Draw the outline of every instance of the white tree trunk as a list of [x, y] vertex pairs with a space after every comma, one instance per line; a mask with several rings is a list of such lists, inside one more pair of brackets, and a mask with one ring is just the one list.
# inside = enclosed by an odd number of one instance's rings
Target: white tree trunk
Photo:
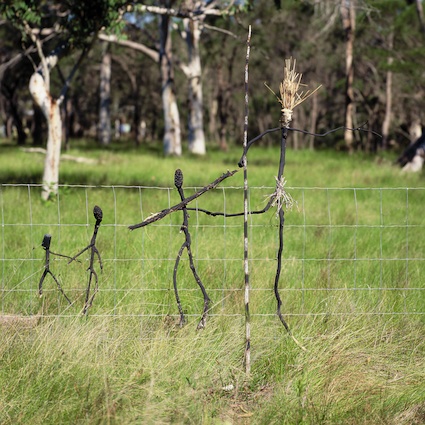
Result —
[[160, 64], [162, 88], [161, 92], [164, 115], [164, 126], [163, 149], [165, 155], [176, 155], [180, 156], [182, 154], [181, 139], [181, 132], [180, 119], [176, 96], [174, 90], [174, 70], [172, 62], [172, 55], [171, 38], [169, 35], [169, 17], [165, 15], [161, 16], [160, 33], [161, 42], [160, 51]]
[[[345, 122], [345, 126], [348, 128], [353, 128], [354, 102], [354, 91], [353, 87], [354, 77], [354, 65], [353, 60], [355, 29], [355, 8], [354, 6], [355, 0], [341, 0], [341, 12], [343, 25], [346, 36], [346, 42], [345, 46], [346, 50], [346, 99]], [[353, 143], [354, 141], [353, 132], [350, 130], [345, 130], [344, 135], [344, 139], [349, 152], [349, 153], [353, 153], [354, 147]]]
[[59, 172], [62, 132], [62, 124], [60, 112], [60, 103], [51, 98], [50, 94], [43, 78], [37, 71], [31, 77], [29, 85], [30, 92], [35, 102], [41, 109], [47, 121], [48, 131], [48, 137], [46, 151], [46, 155], [42, 185], [42, 199], [48, 200], [51, 195], [56, 195], [58, 190]]
[[417, 12], [421, 27], [422, 32], [425, 34], [425, 23], [423, 9], [422, 4], [422, 0], [416, 0], [415, 3]]
[[409, 131], [411, 145], [412, 144], [422, 135], [422, 127], [420, 118], [416, 118], [410, 123], [408, 131]]
[[163, 147], [165, 155], [175, 155], [179, 156], [182, 154], [181, 137], [180, 117], [175, 94], [171, 85], [167, 84], [162, 91], [162, 100], [164, 111], [164, 128]]
[[199, 20], [184, 19], [185, 34], [188, 51], [188, 63], [183, 69], [189, 81], [189, 152], [199, 155], [205, 155], [206, 152], [203, 119], [203, 109], [202, 72], [199, 46], [201, 33]]
[[58, 191], [59, 173], [60, 159], [62, 135], [62, 124], [60, 112], [60, 106], [56, 100], [52, 100], [50, 111], [50, 118], [48, 121], [48, 136], [45, 162], [43, 178], [43, 184], [42, 197], [45, 201], [52, 195], [57, 195]]
[[[389, 135], [390, 127], [392, 119], [392, 79], [393, 75], [390, 69], [386, 73], [386, 89], [385, 110], [385, 114], [382, 126], [382, 138], [383, 136], [382, 145], [382, 149], [387, 149], [389, 141]], [[393, 39], [394, 35], [393, 31], [389, 34], [388, 47], [390, 51], [393, 49]], [[387, 63], [389, 67], [393, 64], [393, 57], [391, 56], [387, 58]]]
[[99, 143], [105, 146], [110, 144], [111, 138], [111, 126], [110, 111], [111, 89], [111, 55], [106, 45], [103, 54], [102, 61], [100, 67], [100, 94], [99, 117]]
[[165, 155], [176, 155], [180, 156], [182, 154], [181, 137], [181, 128], [180, 119], [176, 96], [174, 90], [174, 72], [172, 60], [171, 39], [169, 36], [169, 15], [161, 15], [160, 34], [160, 51], [158, 52], [147, 47], [142, 44], [128, 40], [123, 40], [119, 39], [115, 36], [100, 34], [98, 37], [102, 40], [116, 43], [122, 46], [130, 48], [141, 52], [160, 65], [161, 79], [162, 88], [161, 95], [163, 108], [164, 120], [163, 150]]

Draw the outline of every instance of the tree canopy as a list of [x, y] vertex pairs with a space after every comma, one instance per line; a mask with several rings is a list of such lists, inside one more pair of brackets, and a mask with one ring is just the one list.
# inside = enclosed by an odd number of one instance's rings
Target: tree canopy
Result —
[[[280, 106], [264, 84], [265, 82], [277, 92], [285, 58], [296, 57], [298, 70], [303, 73], [303, 81], [314, 87], [321, 84], [321, 90], [296, 111], [293, 125], [301, 129], [321, 132], [344, 124], [345, 86], [345, 58], [344, 29], [341, 13], [341, 0], [288, 0], [277, 2], [266, 0], [252, 0], [248, 2], [216, 1], [145, 1], [127, 2], [120, 0], [70, 1], [8, 0], [0, 5], [1, 26], [0, 107], [0, 121], [5, 125], [11, 121], [25, 120], [25, 114], [31, 107], [25, 77], [31, 75], [35, 55], [25, 31], [25, 25], [40, 29], [40, 37], [47, 52], [53, 45], [53, 35], [69, 44], [68, 57], [63, 59], [62, 68], [70, 67], [77, 57], [73, 54], [87, 44], [93, 34], [101, 30], [116, 35], [119, 39], [138, 43], [158, 53], [160, 45], [159, 23], [161, 16], [155, 8], [168, 6], [172, 44], [175, 88], [182, 123], [189, 122], [190, 104], [187, 96], [189, 81], [183, 70], [189, 58], [186, 41], [181, 37], [185, 15], [199, 20], [194, 10], [201, 7], [213, 10], [200, 23], [200, 42], [199, 47], [202, 70], [204, 128], [208, 145], [241, 142], [243, 122], [243, 81], [244, 49], [248, 25], [252, 25], [252, 49], [250, 63], [250, 132], [253, 136], [279, 123]], [[355, 39], [353, 53], [353, 69], [354, 126], [367, 121], [369, 128], [381, 134], [386, 116], [390, 115], [387, 147], [410, 144], [409, 130], [414, 123], [421, 125], [424, 106], [424, 71], [425, 65], [423, 24], [415, 1], [355, 0]], [[131, 131], [119, 136], [134, 138], [135, 130], [143, 127], [143, 140], [161, 140], [164, 129], [161, 100], [161, 80], [159, 66], [148, 55], [112, 43], [109, 49], [111, 56], [111, 121], [129, 125]], [[69, 96], [73, 110], [69, 131], [71, 135], [94, 136], [97, 122], [100, 75], [98, 71], [104, 49], [100, 40], [94, 43], [91, 54], [81, 66], [77, 81]], [[343, 135], [336, 133], [324, 139], [298, 135], [291, 138], [296, 147], [322, 147], [344, 148]], [[380, 140], [366, 134], [355, 134], [354, 148], [373, 151], [382, 147]], [[60, 85], [60, 72], [52, 74], [52, 86]], [[189, 130], [183, 123], [181, 127], [183, 141], [189, 137]], [[263, 143], [274, 143], [266, 137]], [[22, 35], [17, 34], [14, 28], [19, 28]], [[389, 108], [389, 92], [392, 100]]]

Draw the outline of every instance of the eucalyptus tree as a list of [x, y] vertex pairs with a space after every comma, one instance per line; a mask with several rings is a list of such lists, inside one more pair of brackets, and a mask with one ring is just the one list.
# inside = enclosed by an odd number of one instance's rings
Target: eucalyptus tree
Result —
[[[345, 65], [346, 83], [345, 92], [346, 96], [345, 109], [345, 128], [353, 128], [354, 104], [354, 48], [356, 21], [356, 0], [341, 0], [341, 14], [343, 27], [345, 34]], [[353, 153], [354, 147], [353, 132], [345, 129], [344, 138], [349, 153]]]
[[[312, 0], [308, 0], [314, 9], [314, 18], [321, 22], [322, 26], [316, 38], [326, 37], [326, 41], [335, 44], [337, 35], [342, 35], [343, 45], [343, 54], [339, 49], [337, 53], [344, 58], [339, 57], [339, 63], [344, 63], [344, 77], [345, 82], [344, 97], [344, 105], [339, 105], [339, 109], [344, 111], [344, 119], [345, 127], [348, 129], [353, 127], [355, 111], [354, 78], [356, 65], [355, 56], [356, 18], [357, 9], [362, 0], [326, 0], [319, 2]], [[354, 134], [349, 130], [345, 130], [344, 135], [344, 142], [349, 153], [353, 153], [355, 145]], [[338, 30], [342, 26], [342, 34]], [[329, 60], [328, 56], [325, 60]]]
[[100, 79], [99, 102], [99, 114], [98, 135], [99, 141], [101, 145], [108, 145], [111, 140], [111, 128], [110, 111], [111, 89], [111, 54], [109, 50], [109, 43], [104, 42], [102, 47], [102, 58], [100, 66]]
[[[96, 0], [89, 2], [82, 0], [24, 0], [20, 1], [8, 0], [0, 4], [0, 15], [14, 25], [21, 33], [25, 43], [32, 43], [36, 48], [39, 64], [34, 66], [34, 71], [29, 82], [29, 90], [36, 104], [40, 107], [47, 122], [48, 136], [43, 179], [42, 197], [45, 201], [52, 195], [56, 194], [58, 189], [60, 156], [62, 137], [62, 124], [60, 108], [74, 75], [90, 49], [100, 29], [112, 27], [118, 23], [122, 14], [122, 8], [126, 4], [121, 0]], [[51, 93], [51, 72], [63, 56], [73, 53], [78, 51], [78, 56], [70, 72], [63, 80], [63, 84], [59, 92], [55, 97]], [[44, 43], [47, 36], [52, 38], [49, 43]]]
[[416, 3], [403, 0], [394, 0], [390, 2], [383, 0], [364, 0], [363, 9], [358, 12], [358, 24], [357, 49], [361, 54], [356, 66], [357, 79], [360, 83], [355, 85], [356, 92], [360, 94], [361, 98], [359, 105], [366, 107], [368, 123], [383, 134], [382, 145], [372, 145], [369, 149], [388, 148], [392, 144], [391, 140], [404, 139], [404, 143], [414, 142], [421, 134], [421, 126], [423, 118], [421, 112], [425, 106], [424, 95], [424, 84], [425, 48], [423, 44], [423, 38], [421, 22], [417, 15]]
[[[170, 15], [164, 11], [168, 10], [171, 6], [172, 0], [161, 0], [161, 5], [160, 10], [164, 13], [159, 14], [158, 32], [159, 36], [153, 46], [149, 46], [141, 42], [119, 36], [115, 34], [109, 34], [99, 33], [99, 39], [105, 41], [129, 48], [142, 53], [159, 65], [159, 69], [161, 84], [161, 98], [162, 102], [164, 126], [163, 143], [163, 151], [165, 155], [173, 155], [180, 156], [182, 153], [181, 132], [180, 115], [177, 100], [174, 78], [174, 64], [172, 44], [172, 38], [170, 32]], [[132, 25], [143, 29], [145, 24], [144, 15], [141, 19], [138, 12], [146, 13], [144, 6], [140, 8], [135, 5], [128, 19], [136, 22]], [[131, 35], [129, 30], [126, 35]]]
[[189, 113], [188, 121], [189, 131], [189, 152], [203, 156], [206, 152], [204, 126], [204, 121], [203, 116], [204, 112], [201, 57], [200, 53], [201, 35], [205, 25], [205, 20], [207, 16], [211, 15], [215, 16], [229, 13], [225, 9], [220, 11], [218, 2], [214, 0], [208, 2], [204, 2], [199, 0], [186, 0], [183, 7], [190, 12], [182, 20], [182, 27], [179, 32], [187, 47], [187, 59], [186, 63], [182, 63], [181, 67], [188, 81], [188, 91]]
[[[194, 0], [161, 0], [148, 5], [143, 1], [135, 1], [131, 13], [134, 19], [139, 15], [159, 17], [159, 41], [154, 48], [141, 43], [115, 36], [99, 35], [100, 39], [117, 43], [123, 46], [135, 49], [145, 54], [160, 65], [161, 83], [162, 87], [161, 93], [164, 117], [164, 135], [163, 139], [164, 151], [166, 155], [180, 155], [182, 151], [181, 146], [181, 137], [180, 116], [174, 82], [175, 69], [178, 68], [182, 70], [188, 82], [188, 149], [190, 153], [201, 155], [206, 153], [204, 126], [204, 108], [202, 84], [201, 47], [201, 34], [205, 28], [215, 30], [213, 26], [207, 24], [206, 19], [210, 17], [229, 16], [245, 9], [235, 1], [210, 0], [206, 1]], [[176, 30], [184, 41], [186, 46], [187, 58], [182, 60], [182, 54], [176, 61], [172, 42], [172, 30]]]
[[[189, 152], [196, 154], [203, 155], [206, 153], [204, 128], [203, 111], [203, 95], [201, 79], [202, 79], [202, 72], [200, 52], [200, 37], [202, 29], [202, 22], [191, 17], [183, 18], [183, 28], [181, 34], [187, 45], [187, 49], [188, 55], [187, 60], [187, 64], [182, 64], [182, 69], [188, 79], [189, 91], [188, 97], [189, 101], [189, 120], [188, 124], [189, 128]], [[195, 2], [190, 0], [192, 8], [195, 6]]]
[[227, 2], [219, 0], [210, 0], [206, 1], [198, 0], [183, 0], [180, 5], [180, 9], [172, 12], [173, 16], [181, 18], [181, 25], [176, 25], [179, 33], [186, 45], [187, 53], [186, 61], [180, 61], [180, 67], [188, 80], [188, 103], [189, 107], [188, 116], [188, 143], [189, 152], [199, 155], [204, 155], [206, 151], [204, 124], [203, 76], [203, 72], [201, 60], [201, 37], [205, 29], [223, 32], [229, 35], [234, 35], [229, 31], [224, 31], [207, 22], [218, 17], [229, 17], [247, 10], [248, 4], [233, 1]]
[[[161, 78], [161, 95], [164, 112], [164, 152], [178, 155], [182, 155], [181, 136], [181, 132], [180, 115], [177, 102], [177, 98], [175, 90], [174, 64], [172, 46], [172, 40], [170, 32], [170, 16], [167, 12], [160, 15], [159, 34], [160, 41], [159, 52], [159, 58]], [[169, 10], [174, 0], [161, 0], [161, 5]]]
[[7, 137], [12, 137], [14, 128], [16, 129], [18, 146], [26, 143], [27, 136], [22, 115], [22, 92], [27, 89], [27, 82], [31, 75], [32, 69], [30, 62], [24, 59], [34, 51], [33, 45], [23, 50], [21, 37], [11, 25], [5, 19], [0, 22], [0, 38], [1, 42], [0, 53], [0, 116], [4, 124], [4, 132]]

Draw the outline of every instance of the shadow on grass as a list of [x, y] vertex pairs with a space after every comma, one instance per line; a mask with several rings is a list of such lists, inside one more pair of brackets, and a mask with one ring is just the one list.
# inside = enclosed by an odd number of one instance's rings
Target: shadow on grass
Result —
[[140, 154], [146, 153], [162, 155], [163, 153], [162, 142], [146, 142], [136, 145], [134, 141], [130, 139], [113, 140], [110, 144], [103, 146], [98, 143], [94, 140], [86, 139], [75, 139], [71, 141], [70, 146], [71, 150], [76, 149], [84, 151], [105, 151], [121, 153], [129, 153], [136, 152]]
[[[152, 182], [142, 180], [136, 177], [132, 178], [126, 178], [124, 182], [116, 181], [111, 184], [110, 177], [105, 173], [94, 175], [88, 172], [77, 174], [62, 172], [61, 171], [59, 185], [62, 187], [77, 185], [100, 186], [117, 186], [121, 185], [128, 186], [152, 186]], [[40, 185], [42, 181], [42, 173], [36, 172], [20, 173], [0, 172], [0, 185]], [[159, 183], [157, 186], [161, 186]]]
[[26, 171], [27, 172], [21, 170], [18, 172], [10, 172], [10, 169], [5, 171], [0, 171], [0, 184], [39, 184], [42, 180], [42, 173], [38, 172]]

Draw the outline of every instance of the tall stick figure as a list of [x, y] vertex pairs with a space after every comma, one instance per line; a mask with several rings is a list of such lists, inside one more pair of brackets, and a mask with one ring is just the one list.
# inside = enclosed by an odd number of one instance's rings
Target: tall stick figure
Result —
[[[285, 220], [283, 207], [290, 198], [287, 194], [284, 188], [285, 184], [284, 173], [284, 169], [286, 161], [286, 144], [288, 133], [289, 125], [292, 120], [293, 110], [297, 106], [319, 89], [320, 86], [312, 92], [300, 92], [302, 74], [295, 72], [296, 61], [288, 58], [285, 62], [284, 73], [284, 77], [280, 85], [280, 96], [278, 96], [268, 87], [276, 97], [281, 106], [280, 129], [281, 134], [280, 143], [280, 156], [275, 191], [271, 196], [264, 212], [268, 210], [272, 205], [277, 205], [277, 213], [279, 221], [279, 243], [277, 253], [277, 265], [274, 283], [274, 292], [277, 304], [277, 315], [285, 328], [293, 338], [291, 331], [283, 316], [281, 311], [282, 301], [279, 291], [279, 283], [281, 271], [283, 246], [284, 241], [283, 236], [284, 224]], [[254, 142], [260, 138], [259, 136], [248, 143], [244, 151], [244, 157]], [[243, 166], [242, 159], [238, 166]]]

